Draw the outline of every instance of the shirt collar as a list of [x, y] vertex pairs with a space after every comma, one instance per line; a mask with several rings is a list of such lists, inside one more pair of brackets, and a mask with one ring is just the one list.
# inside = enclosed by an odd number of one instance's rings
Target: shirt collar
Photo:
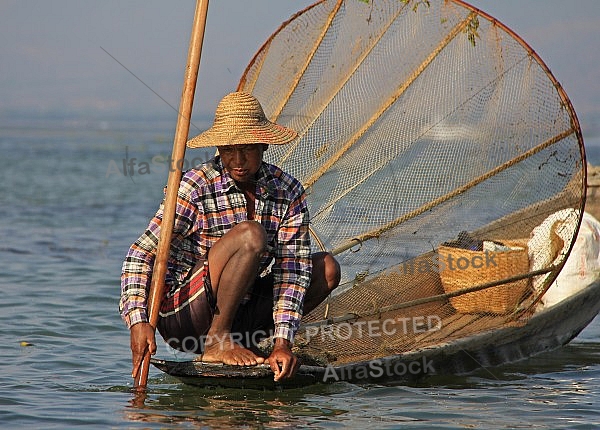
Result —
[[[263, 198], [268, 197], [272, 192], [273, 185], [271, 184], [274, 178], [268, 168], [267, 163], [263, 161], [256, 175], [257, 179], [257, 190], [259, 195]], [[222, 189], [226, 192], [230, 191], [232, 187], [239, 190], [235, 183], [223, 165], [220, 156], [215, 156], [215, 162], [221, 174]]]

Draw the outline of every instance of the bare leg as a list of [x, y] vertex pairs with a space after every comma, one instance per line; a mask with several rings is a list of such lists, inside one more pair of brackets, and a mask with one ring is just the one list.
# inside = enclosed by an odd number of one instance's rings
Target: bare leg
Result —
[[[211, 249], [209, 255], [209, 267], [211, 282], [217, 302], [217, 309], [207, 336], [202, 361], [223, 363], [234, 365], [253, 365], [264, 362], [264, 358], [258, 356], [251, 351], [234, 342], [231, 336], [231, 327], [240, 302], [254, 282], [257, 275], [261, 256], [266, 246], [266, 235], [262, 226], [254, 221], [240, 223], [220, 239]], [[304, 308], [304, 314], [308, 313], [321, 303], [340, 283], [340, 266], [331, 254], [324, 252], [313, 254], [313, 271], [311, 284], [306, 293]]]
[[305, 315], [314, 309], [339, 285], [341, 275], [340, 266], [332, 254], [323, 252], [313, 254], [313, 268], [311, 282], [310, 286], [307, 291], [305, 297], [303, 314]]
[[235, 365], [254, 365], [265, 360], [232, 340], [231, 329], [235, 315], [241, 301], [254, 281], [258, 273], [260, 259], [266, 247], [266, 234], [263, 227], [258, 223], [251, 220], [237, 225], [222, 237], [211, 249], [208, 256], [210, 277], [217, 303], [217, 309], [207, 336], [202, 360], [206, 362], [216, 362]]

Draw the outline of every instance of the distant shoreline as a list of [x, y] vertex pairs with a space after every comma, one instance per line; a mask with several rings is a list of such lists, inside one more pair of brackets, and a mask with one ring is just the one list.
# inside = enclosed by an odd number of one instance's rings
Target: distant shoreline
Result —
[[588, 163], [587, 182], [587, 192], [585, 210], [596, 218], [600, 220], [600, 166], [595, 166]]

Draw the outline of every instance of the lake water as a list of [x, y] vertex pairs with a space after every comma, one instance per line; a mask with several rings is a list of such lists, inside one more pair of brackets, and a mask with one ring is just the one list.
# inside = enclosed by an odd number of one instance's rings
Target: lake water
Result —
[[[167, 122], [144, 122], [78, 121], [47, 117], [43, 120], [4, 119], [0, 125], [0, 208], [1, 310], [2, 350], [0, 364], [0, 426], [8, 428], [219, 428], [240, 427], [294, 428], [298, 427], [343, 428], [593, 428], [600, 424], [600, 320], [596, 319], [576, 340], [561, 350], [510, 366], [484, 370], [465, 377], [430, 378], [416, 385], [357, 385], [342, 383], [281, 391], [251, 391], [190, 387], [151, 368], [147, 397], [141, 404], [131, 392], [129, 334], [117, 313], [121, 262], [128, 247], [142, 231], [161, 199], [171, 147], [172, 126]], [[590, 145], [590, 161], [600, 163], [600, 141]], [[166, 349], [160, 345], [158, 356], [169, 358]], [[129, 164], [127, 177], [123, 173], [123, 159]], [[211, 154], [193, 154], [203, 159]]]

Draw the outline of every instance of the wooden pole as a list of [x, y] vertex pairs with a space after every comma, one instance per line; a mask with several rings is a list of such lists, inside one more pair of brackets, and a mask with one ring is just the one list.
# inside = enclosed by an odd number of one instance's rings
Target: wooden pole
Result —
[[[185, 70], [183, 87], [171, 159], [175, 162], [175, 168], [169, 173], [159, 240], [154, 265], [148, 301], [148, 312], [150, 325], [155, 329], [158, 322], [159, 311], [164, 291], [164, 286], [173, 228], [177, 201], [177, 194], [182, 174], [182, 168], [188, 134], [201, 55], [209, 0], [197, 0], [196, 9], [191, 33], [187, 64]], [[147, 349], [139, 372], [134, 378], [134, 388], [146, 387], [150, 363], [150, 354]]]

